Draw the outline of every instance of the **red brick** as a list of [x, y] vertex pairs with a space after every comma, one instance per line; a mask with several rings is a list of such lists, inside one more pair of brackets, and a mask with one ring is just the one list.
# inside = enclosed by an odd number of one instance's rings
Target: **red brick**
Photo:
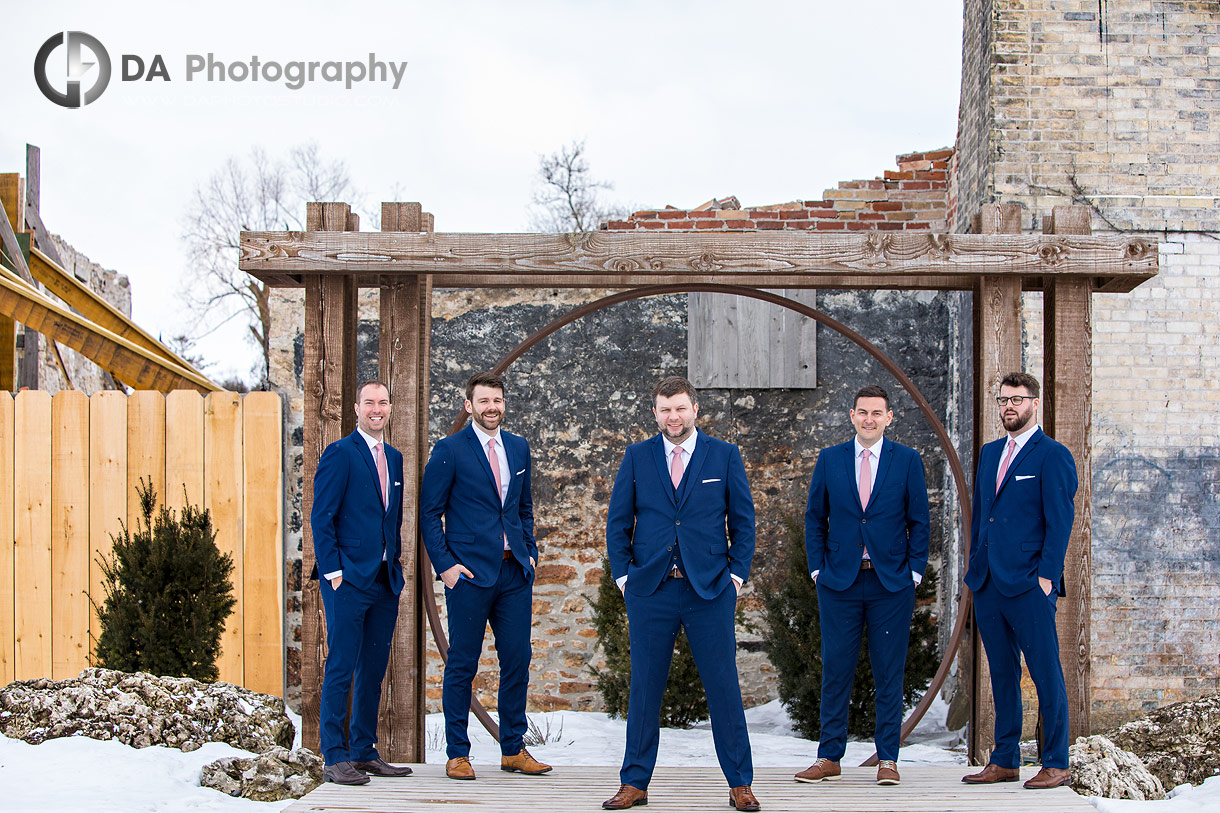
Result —
[[875, 179], [865, 182], [864, 189], [871, 190], [880, 190], [885, 189], [883, 179]]
[[820, 221], [815, 221], [816, 225], [816, 230], [821, 231], [825, 231], [846, 230], [846, 224], [841, 221], [818, 220]]
[[704, 218], [713, 218], [717, 216], [714, 210], [699, 210], [689, 212], [689, 217], [693, 219]]
[[724, 221], [726, 228], [733, 229], [739, 229], [746, 230], [755, 228], [755, 222], [751, 220], [728, 220]]
[[918, 229], [927, 230], [931, 228], [930, 224], [926, 222], [915, 221], [904, 224], [904, 230], [913, 230]]
[[917, 181], [912, 180], [908, 181], [905, 181], [900, 184], [900, 188], [904, 190], [925, 190], [931, 188], [931, 184], [927, 181]]
[[864, 181], [856, 180], [851, 181], [841, 181], [837, 184], [839, 189], [859, 189], [863, 188]]
[[825, 200], [818, 200], [816, 201], [805, 201], [804, 204], [806, 208], [833, 208], [833, 201]]
[[780, 216], [780, 212], [773, 210], [755, 210], [753, 209], [749, 211], [750, 217], [756, 220], [769, 219], [778, 219]]
[[946, 148], [938, 150], [930, 151], [923, 154], [926, 159], [935, 161], [942, 160], [947, 160], [952, 157], [954, 150], [953, 148]]
[[627, 221], [615, 220], [617, 221], [610, 221], [606, 224], [606, 228], [612, 230], [628, 230], [635, 229], [635, 223]]
[[928, 170], [924, 171], [917, 171], [915, 174], [915, 180], [942, 181], [946, 180], [946, 172], [942, 170]]
[[681, 230], [687, 230], [693, 228], [693, 221], [689, 220], [681, 220], [679, 221], [670, 221], [666, 224], [668, 229]]
[[687, 214], [686, 210], [670, 209], [658, 212], [658, 217], [661, 219], [667, 219], [669, 220], [686, 218]]
[[785, 222], [777, 220], [760, 220], [756, 222], [756, 228], [759, 230], [780, 230], [785, 228]]
[[779, 213], [779, 217], [783, 220], [804, 219], [809, 217], [809, 212], [804, 209], [794, 209], [792, 210], [784, 210]]
[[916, 177], [914, 171], [896, 171], [886, 170], [884, 173], [884, 178], [888, 180], [894, 180], [898, 181], [907, 180], [912, 180]]
[[885, 219], [885, 214], [874, 212], [864, 212], [859, 215], [857, 219], [863, 221], [879, 221]]
[[701, 220], [695, 221], [695, 229], [723, 229], [725, 221], [717, 220]]
[[639, 220], [657, 218], [659, 213], [654, 210], [642, 210], [632, 214], [629, 219]]
[[666, 228], [666, 223], [659, 220], [646, 220], [638, 224], [646, 229], [662, 229]]
[[832, 208], [823, 208], [825, 209], [812, 210], [808, 213], [811, 218], [837, 218], [840, 213]]
[[901, 230], [904, 225], [900, 222], [881, 222], [875, 224], [876, 230]]
[[875, 211], [879, 212], [892, 211], [900, 211], [903, 207], [901, 202], [893, 201], [875, 201], [871, 203], [871, 208]]
[[946, 160], [942, 160], [940, 161], [935, 161], [931, 162], [931, 168], [934, 169], [947, 170], [949, 166], [949, 162]]
[[881, 225], [868, 222], [858, 221], [853, 221], [846, 224], [847, 230], [852, 231], [868, 230], [873, 228], [876, 225]]
[[947, 189], [948, 187], [947, 179], [946, 181], [931, 181], [931, 189]]

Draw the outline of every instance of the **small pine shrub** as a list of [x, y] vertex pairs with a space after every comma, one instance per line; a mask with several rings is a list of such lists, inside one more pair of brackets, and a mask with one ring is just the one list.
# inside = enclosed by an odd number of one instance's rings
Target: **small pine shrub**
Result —
[[142, 477], [138, 489], [142, 518], [137, 518], [134, 533], [125, 525], [112, 539], [113, 547], [110, 556], [99, 556], [98, 563], [103, 574], [104, 602], [97, 606], [100, 631], [95, 643], [95, 663], [106, 668], [215, 681], [224, 623], [236, 604], [230, 579], [234, 567], [232, 558], [218, 550], [209, 512], [186, 504], [179, 515], [163, 506], [154, 514], [157, 493]]
[[[624, 599], [612, 577], [608, 559], [603, 556], [601, 577], [596, 600], [591, 601], [592, 621], [605, 656], [605, 669], [592, 669], [607, 713], [612, 717], [623, 718], [627, 715], [630, 689], [630, 660], [629, 633]], [[679, 631], [661, 710], [661, 726], [687, 728], [697, 722], [708, 719], [709, 714], [705, 694], [684, 631]]]
[[[778, 691], [798, 733], [808, 739], [819, 739], [822, 667], [820, 646], [821, 634], [816, 586], [809, 574], [802, 527], [795, 518], [789, 517], [785, 520], [788, 555], [781, 578], [774, 585], [764, 585], [761, 590], [767, 627], [766, 647], [779, 678]], [[936, 593], [937, 574], [929, 570], [916, 591], [916, 600], [903, 682], [903, 705], [909, 707], [926, 689], [939, 665], [937, 624], [931, 611]], [[850, 698], [848, 733], [866, 739], [873, 737], [875, 723], [875, 685], [868, 659], [867, 636], [865, 631]]]

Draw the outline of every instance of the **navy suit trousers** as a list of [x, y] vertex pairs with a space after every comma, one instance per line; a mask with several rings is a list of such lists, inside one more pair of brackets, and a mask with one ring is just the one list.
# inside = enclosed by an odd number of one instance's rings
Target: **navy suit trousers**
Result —
[[520, 753], [527, 724], [525, 712], [531, 655], [532, 583], [516, 559], [503, 559], [497, 582], [489, 587], [480, 587], [462, 577], [453, 588], [445, 590], [450, 648], [443, 676], [442, 705], [446, 723], [447, 758], [469, 756], [470, 746], [468, 723], [473, 681], [478, 669], [486, 627], [490, 622], [500, 666], [498, 705], [501, 751], [505, 756]]
[[714, 599], [701, 598], [686, 579], [666, 578], [652, 595], [634, 595], [629, 587], [625, 595], [630, 637], [631, 678], [625, 752], [620, 774], [622, 783], [646, 790], [655, 765], [659, 742], [659, 716], [679, 627], [684, 628], [707, 697], [716, 755], [730, 788], [753, 783], [752, 759], [736, 665], [735, 615], [736, 591], [731, 583]]

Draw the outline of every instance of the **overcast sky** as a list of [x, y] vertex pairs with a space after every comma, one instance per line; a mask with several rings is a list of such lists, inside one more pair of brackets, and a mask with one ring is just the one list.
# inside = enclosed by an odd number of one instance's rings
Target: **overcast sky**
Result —
[[[613, 199], [638, 206], [693, 205], [734, 194], [747, 206], [818, 197], [840, 180], [878, 176], [899, 153], [950, 146], [955, 140], [960, 71], [961, 0], [858, 0], [854, 2], [636, 2], [388, 2], [376, 3], [212, 1], [207, 3], [67, 2], [10, 4], [3, 14], [5, 45], [0, 51], [0, 172], [24, 172], [26, 142], [42, 148], [42, 216], [48, 227], [97, 262], [131, 277], [136, 321], [157, 336], [180, 332], [179, 288], [190, 271], [180, 244], [185, 210], [192, 191], [232, 156], [245, 156], [257, 145], [278, 156], [299, 143], [316, 142], [324, 156], [343, 159], [368, 205], [396, 197], [419, 201], [436, 216], [436, 231], [505, 232], [526, 230], [539, 156], [583, 138], [594, 176], [614, 183]], [[42, 95], [33, 78], [35, 55], [48, 36], [67, 30], [88, 32], [102, 43], [113, 61], [112, 81], [100, 99], [80, 109], [61, 109]], [[223, 63], [361, 61], [407, 62], [397, 91], [390, 70], [386, 82], [311, 82], [295, 90], [280, 81], [206, 82], [202, 73], [187, 81], [188, 56], [210, 54]], [[257, 352], [234, 330], [202, 345], [212, 377], [249, 376]], [[121, 81], [122, 54], [138, 54], [147, 66], [160, 54], [171, 81]], [[55, 55], [63, 82], [63, 47]]]

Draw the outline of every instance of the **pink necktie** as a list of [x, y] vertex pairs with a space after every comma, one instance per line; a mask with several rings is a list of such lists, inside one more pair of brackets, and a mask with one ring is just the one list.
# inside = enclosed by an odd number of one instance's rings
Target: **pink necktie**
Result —
[[1014, 439], [1010, 438], [1008, 444], [1007, 453], [999, 468], [996, 483], [996, 491], [998, 492], [1016, 450], [1016, 443]]
[[502, 491], [501, 473], [497, 454], [495, 450], [496, 444], [496, 440], [493, 438], [488, 441], [488, 460], [493, 473], [497, 491], [497, 495], [503, 502]]
[[681, 481], [684, 472], [681, 461], [684, 450], [682, 447], [675, 447], [672, 456], [670, 470], [671, 480], [675, 489], [677, 489]]
[[864, 449], [861, 454], [861, 460], [859, 480], [859, 495], [862, 508], [866, 508], [870, 497], [872, 480], [871, 470], [869, 459], [871, 453], [869, 449]]
[[374, 456], [381, 487], [381, 494], [383, 501], [383, 505], [388, 506], [388, 469], [383, 447], [383, 443], [374, 444]]

